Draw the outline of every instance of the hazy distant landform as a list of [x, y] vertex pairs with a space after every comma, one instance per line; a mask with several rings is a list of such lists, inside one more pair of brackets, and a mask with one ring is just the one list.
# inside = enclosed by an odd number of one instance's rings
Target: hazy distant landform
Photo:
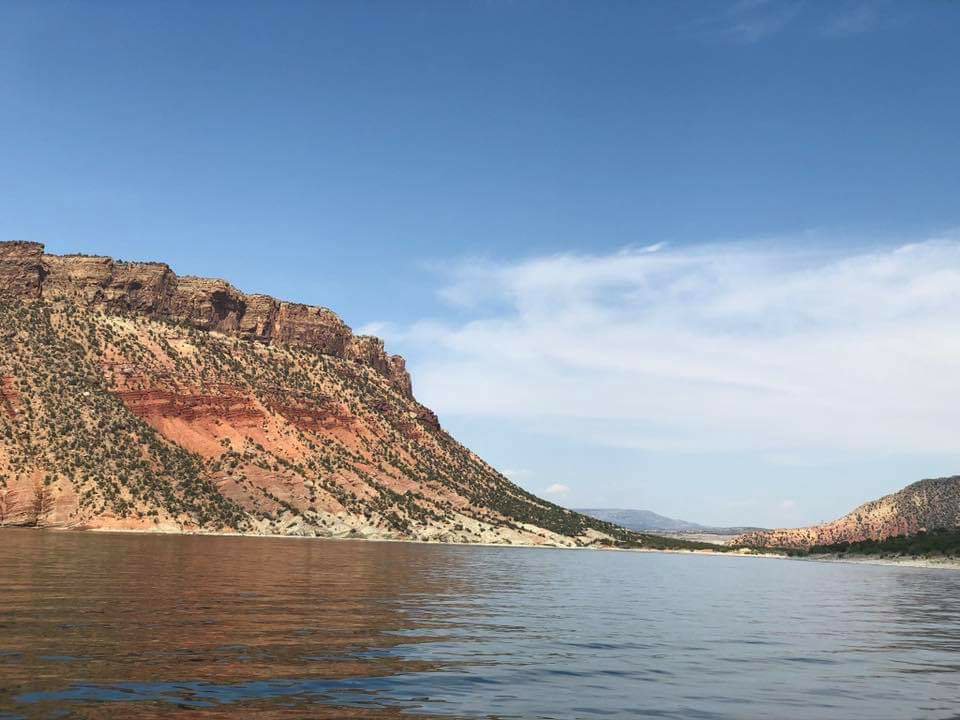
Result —
[[683, 520], [670, 518], [647, 510], [623, 509], [591, 509], [577, 508], [577, 512], [625, 527], [634, 530], [648, 532], [691, 533], [718, 535], [736, 535], [748, 532], [764, 530], [756, 527], [732, 527], [708, 526]]
[[699, 541], [724, 544], [729, 548], [752, 548], [798, 555], [821, 554], [905, 556], [925, 556], [938, 555], [950, 558], [960, 557], [960, 476], [918, 481], [899, 491], [862, 505], [837, 520], [808, 527], [789, 529], [770, 529], [743, 527], [713, 527], [667, 517], [646, 510], [578, 508], [577, 512], [641, 532], [659, 533]]

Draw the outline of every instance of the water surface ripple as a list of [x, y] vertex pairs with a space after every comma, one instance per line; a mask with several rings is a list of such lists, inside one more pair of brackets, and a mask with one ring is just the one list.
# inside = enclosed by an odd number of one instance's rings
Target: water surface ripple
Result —
[[246, 717], [279, 718], [637, 718], [960, 718], [960, 572], [703, 556], [438, 546], [340, 541], [130, 535], [1, 530], [0, 535], [0, 718]]

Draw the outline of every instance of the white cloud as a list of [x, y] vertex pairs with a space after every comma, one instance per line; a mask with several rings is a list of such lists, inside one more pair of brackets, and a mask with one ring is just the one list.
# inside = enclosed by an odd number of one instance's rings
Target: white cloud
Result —
[[789, 250], [782, 242], [632, 250], [603, 255], [556, 255], [503, 264], [469, 264], [453, 269], [441, 295], [465, 307], [470, 319], [457, 323], [423, 321], [406, 328], [387, 328], [392, 344], [406, 344], [422, 353], [415, 366], [418, 397], [441, 413], [502, 418], [525, 422], [540, 431], [616, 446], [689, 451], [758, 449], [790, 455], [813, 448], [902, 452], [955, 450], [960, 417], [960, 376], [960, 235], [954, 234], [894, 247], [847, 253]]
[[781, 510], [787, 511], [795, 509], [797, 505], [796, 501], [791, 499], [786, 499], [781, 502], [779, 506]]
[[563, 497], [570, 492], [570, 487], [563, 484], [555, 483], [544, 489], [543, 494], [547, 496]]

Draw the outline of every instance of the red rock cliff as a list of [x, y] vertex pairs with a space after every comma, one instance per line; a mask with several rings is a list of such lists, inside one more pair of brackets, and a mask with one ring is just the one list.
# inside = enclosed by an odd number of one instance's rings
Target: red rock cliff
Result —
[[281, 301], [265, 295], [245, 295], [224, 280], [177, 276], [165, 263], [119, 262], [107, 257], [48, 255], [42, 244], [29, 242], [0, 242], [0, 296], [22, 299], [65, 299], [110, 312], [143, 314], [152, 318], [186, 323], [205, 330], [211, 330], [269, 344], [307, 346], [325, 354], [367, 365], [383, 375], [399, 393], [412, 398], [411, 381], [402, 357], [387, 354], [380, 339], [357, 335], [330, 309]]

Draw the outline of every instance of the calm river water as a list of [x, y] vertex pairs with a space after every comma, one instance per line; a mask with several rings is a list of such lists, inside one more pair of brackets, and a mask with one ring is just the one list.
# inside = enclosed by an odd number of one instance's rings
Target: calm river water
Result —
[[435, 546], [343, 541], [87, 534], [4, 529], [0, 534], [0, 718], [382, 718], [409, 717], [518, 718], [960, 718], [960, 572], [756, 559], [605, 552]]

